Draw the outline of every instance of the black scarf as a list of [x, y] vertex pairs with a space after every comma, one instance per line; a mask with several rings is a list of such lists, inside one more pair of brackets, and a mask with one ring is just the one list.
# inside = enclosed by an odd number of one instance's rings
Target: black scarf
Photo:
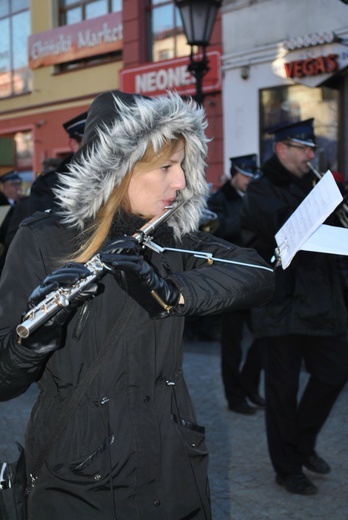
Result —
[[[140, 230], [150, 219], [144, 219], [138, 216], [133, 216], [122, 210], [115, 214], [110, 229], [107, 240], [112, 240], [119, 236], [127, 235], [131, 236]], [[155, 242], [162, 246], [173, 247], [175, 244], [173, 230], [165, 221], [156, 228], [156, 229], [152, 231], [151, 236]]]

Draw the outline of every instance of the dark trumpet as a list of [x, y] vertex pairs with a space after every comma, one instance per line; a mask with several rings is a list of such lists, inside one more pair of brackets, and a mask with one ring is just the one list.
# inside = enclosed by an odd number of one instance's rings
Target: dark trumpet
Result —
[[[69, 288], [60, 288], [47, 295], [45, 299], [36, 306], [28, 311], [24, 317], [24, 321], [16, 326], [16, 332], [20, 338], [26, 338], [35, 330], [53, 316], [63, 307], [67, 307], [75, 297], [91, 283], [110, 270], [100, 259], [99, 255], [95, 254], [85, 265], [91, 274], [85, 278], [79, 281], [73, 286]], [[141, 244], [150, 247], [151, 241], [151, 233], [161, 224], [172, 216], [179, 208], [184, 203], [182, 202], [174, 206], [167, 207], [165, 212], [161, 215], [151, 220], [132, 236]]]
[[[340, 205], [338, 207], [335, 212], [343, 227], [348, 228], [348, 206], [345, 196], [344, 199]], [[311, 170], [319, 180], [323, 177], [324, 173], [321, 173], [317, 170], [314, 167], [310, 162], [307, 162], [307, 164]]]

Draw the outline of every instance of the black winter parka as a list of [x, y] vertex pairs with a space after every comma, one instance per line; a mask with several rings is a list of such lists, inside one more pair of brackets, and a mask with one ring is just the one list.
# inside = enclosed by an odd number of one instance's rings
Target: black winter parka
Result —
[[[335, 255], [300, 251], [296, 254], [289, 267], [284, 270], [280, 266], [275, 269], [275, 291], [273, 300], [265, 306], [252, 311], [253, 331], [256, 337], [279, 336], [291, 334], [298, 334], [318, 336], [327, 336], [345, 334], [347, 325], [347, 312], [344, 303], [341, 282], [337, 271]], [[275, 252], [276, 244], [275, 235], [312, 189], [316, 181], [310, 173], [301, 179], [291, 174], [280, 162], [276, 154], [262, 166], [262, 173], [249, 184], [243, 203], [241, 216], [242, 222], [242, 239], [245, 246], [255, 248], [269, 263]], [[334, 215], [325, 223], [338, 225]]]
[[[204, 439], [204, 427], [198, 425], [182, 372], [182, 339], [185, 315], [202, 315], [232, 308], [243, 308], [266, 303], [272, 294], [274, 280], [273, 271], [222, 262], [209, 263], [192, 255], [174, 252], [157, 253], [151, 252], [148, 260], [163, 277], [170, 277], [186, 300], [166, 319], [152, 320], [144, 309], [135, 303], [131, 320], [108, 362], [104, 365], [48, 457], [28, 498], [28, 520], [159, 520], [210, 519], [209, 490], [207, 474], [208, 457]], [[39, 382], [40, 394], [31, 414], [26, 434], [27, 471], [31, 472], [42, 447], [55, 426], [55, 419], [73, 391], [94, 360], [106, 337], [129, 297], [119, 286], [112, 273], [107, 273], [99, 282], [103, 289], [100, 294], [77, 309], [67, 327], [64, 344], [51, 355], [38, 354], [17, 343], [15, 329], [27, 307], [28, 298], [34, 288], [75, 249], [75, 232], [63, 225], [54, 214], [37, 214], [22, 224], [11, 245], [0, 285], [0, 400], [8, 400], [22, 394], [35, 381]], [[243, 249], [210, 235], [198, 232], [184, 236], [180, 248], [210, 252], [217, 257], [268, 267], [254, 250]]]

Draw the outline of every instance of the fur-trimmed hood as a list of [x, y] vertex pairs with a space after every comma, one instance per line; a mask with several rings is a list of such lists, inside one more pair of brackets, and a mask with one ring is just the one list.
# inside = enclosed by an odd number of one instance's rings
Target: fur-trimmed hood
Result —
[[185, 139], [185, 158], [183, 166], [186, 177], [186, 187], [178, 196], [179, 201], [184, 200], [185, 204], [169, 219], [168, 224], [172, 226], [177, 237], [198, 228], [200, 218], [208, 192], [208, 187], [205, 177], [205, 162], [207, 151], [207, 138], [204, 132], [207, 125], [204, 110], [192, 100], [186, 103], [177, 93], [169, 92], [164, 96], [149, 98], [144, 96], [128, 94], [118, 91], [111, 91], [100, 95], [94, 100], [89, 109], [82, 148], [75, 155], [68, 168], [69, 174], [60, 174], [59, 186], [55, 191], [60, 213], [67, 224], [82, 230], [86, 224], [95, 218], [98, 211], [106, 202], [115, 187], [119, 185], [123, 178], [143, 156], [150, 141], [155, 151], [160, 149], [164, 143], [181, 134]]

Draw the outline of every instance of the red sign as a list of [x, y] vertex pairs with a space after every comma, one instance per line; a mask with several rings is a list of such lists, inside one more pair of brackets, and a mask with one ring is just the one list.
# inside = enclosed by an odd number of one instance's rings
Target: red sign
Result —
[[337, 72], [344, 69], [348, 64], [348, 47], [345, 43], [335, 42], [298, 49], [288, 52], [274, 61], [272, 64], [272, 68], [275, 74], [283, 78], [291, 78], [294, 82], [306, 85], [309, 87], [316, 87], [320, 85]]
[[[187, 69], [189, 62], [189, 57], [180, 58], [152, 63], [130, 69], [124, 69], [120, 71], [120, 89], [127, 92], [148, 95], [159, 95], [163, 94], [168, 90], [175, 90], [182, 95], [194, 95], [196, 92], [196, 80]], [[221, 54], [217, 51], [207, 52], [207, 57], [209, 61], [209, 71], [203, 78], [203, 92], [206, 93], [221, 90]]]
[[286, 76], [292, 78], [297, 77], [310, 76], [327, 73], [331, 73], [335, 72], [339, 69], [339, 65], [337, 61], [338, 56], [335, 54], [331, 54], [329, 55], [316, 58], [312, 58], [304, 60], [298, 60], [287, 63], [284, 63], [285, 70]]
[[78, 23], [59, 27], [39, 33], [33, 34], [29, 37], [28, 43], [29, 51], [29, 66], [34, 69], [55, 64], [68, 62], [87, 57], [123, 49], [123, 37], [122, 12], [119, 11]]

